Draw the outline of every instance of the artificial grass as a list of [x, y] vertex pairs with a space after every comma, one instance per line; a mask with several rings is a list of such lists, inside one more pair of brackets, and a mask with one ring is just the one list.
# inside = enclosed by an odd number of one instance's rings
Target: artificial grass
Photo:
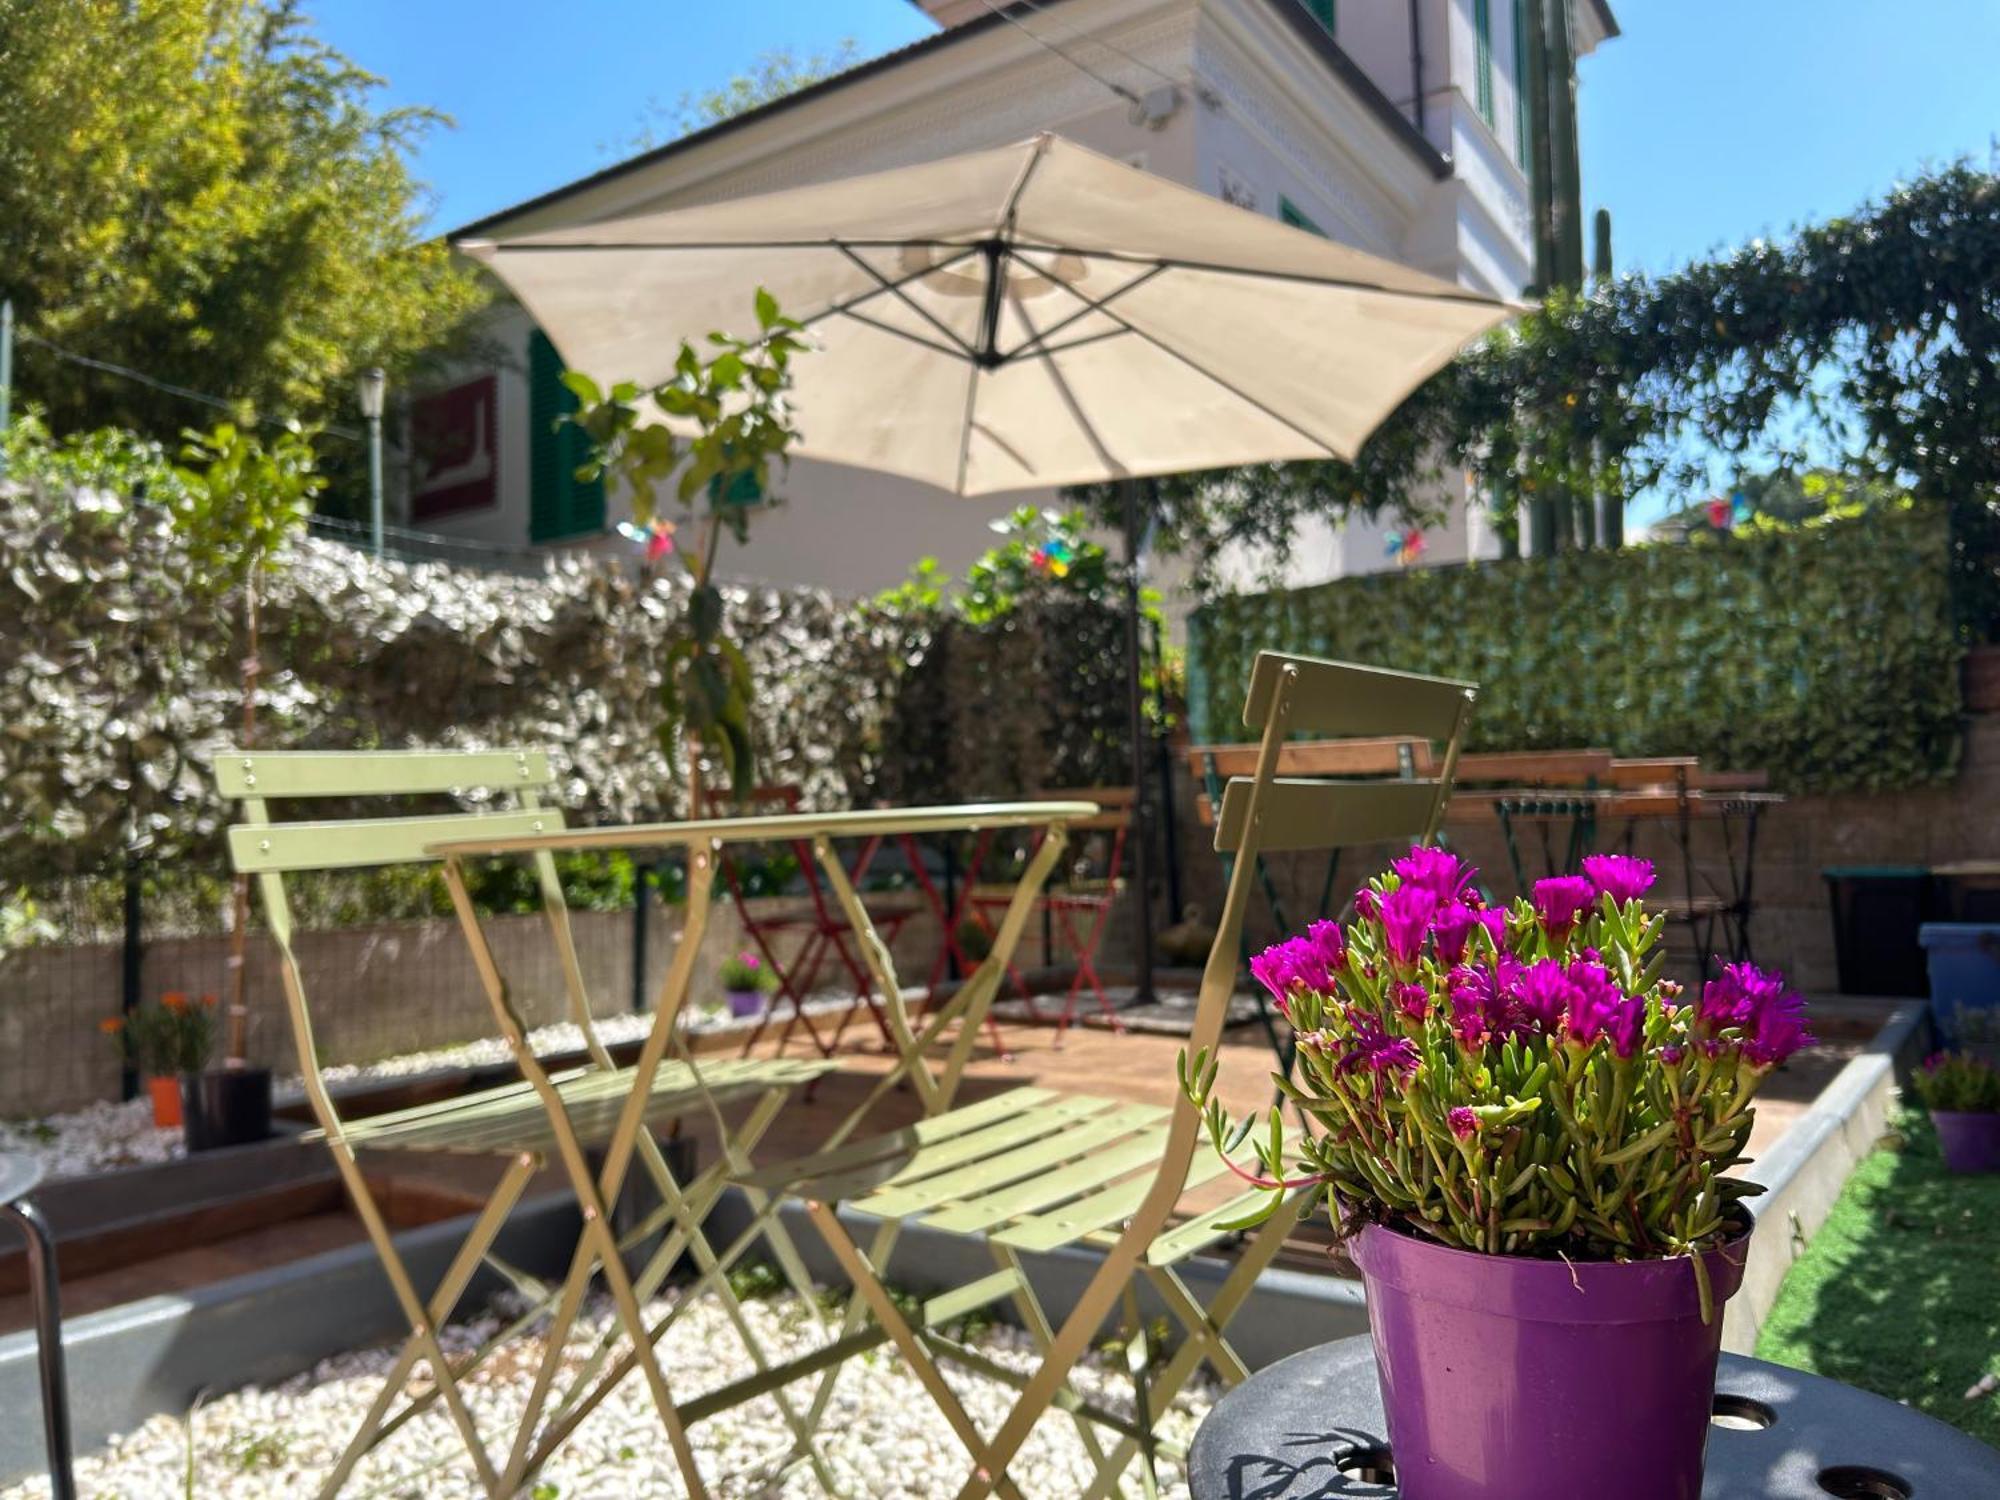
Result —
[[1788, 1274], [1758, 1342], [1761, 1358], [1828, 1376], [1908, 1404], [2000, 1447], [2000, 1393], [1967, 1402], [1963, 1395], [1984, 1373], [2000, 1374], [2000, 1175], [1947, 1175], [1927, 1116], [1905, 1110], [1890, 1135], [1856, 1169], [1819, 1232]]

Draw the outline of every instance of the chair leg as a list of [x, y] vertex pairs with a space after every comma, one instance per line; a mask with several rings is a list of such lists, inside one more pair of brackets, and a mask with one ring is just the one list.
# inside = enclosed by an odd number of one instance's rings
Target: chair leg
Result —
[[[425, 1306], [429, 1327], [433, 1330], [445, 1324], [526, 1186], [541, 1166], [540, 1158], [525, 1153], [510, 1163]], [[356, 1432], [323, 1482], [320, 1493], [324, 1498], [337, 1495], [362, 1457], [444, 1393], [445, 1381], [434, 1377], [432, 1391], [411, 1401], [403, 1414], [385, 1426], [388, 1411], [426, 1347], [418, 1331], [413, 1331]], [[493, 1346], [484, 1346], [452, 1376], [461, 1379], [481, 1362]]]
[[[420, 1298], [352, 1149], [344, 1141], [335, 1144], [332, 1152], [353, 1206], [376, 1249], [378, 1259], [412, 1331], [400, 1369], [404, 1377], [420, 1358], [431, 1371], [435, 1399], [441, 1400], [472, 1461], [483, 1489], [497, 1500], [506, 1493], [460, 1389], [459, 1379], [472, 1368], [454, 1369], [444, 1353], [437, 1331], [493, 1239], [497, 1236], [521, 1191], [540, 1164], [532, 1155], [517, 1157], [472, 1228], [429, 1305]], [[379, 1425], [389, 1403], [379, 1395], [374, 1408], [320, 1493], [327, 1498], [337, 1493], [351, 1467], [376, 1441], [372, 1428]]]
[[979, 1466], [977, 1475], [984, 1486], [1007, 1500], [1024, 1500], [1018, 1488], [1004, 1472], [990, 1473], [981, 1461], [987, 1443], [944, 1378], [931, 1354], [892, 1300], [878, 1272], [852, 1241], [832, 1204], [817, 1201], [805, 1204], [809, 1216], [868, 1307], [931, 1396], [938, 1409]]
[[37, 1332], [40, 1383], [44, 1430], [52, 1500], [75, 1500], [76, 1492], [72, 1466], [68, 1398], [62, 1335], [58, 1265], [54, 1240], [44, 1217], [32, 1200], [16, 1200], [0, 1205], [0, 1210], [15, 1222], [26, 1240], [31, 1296]]

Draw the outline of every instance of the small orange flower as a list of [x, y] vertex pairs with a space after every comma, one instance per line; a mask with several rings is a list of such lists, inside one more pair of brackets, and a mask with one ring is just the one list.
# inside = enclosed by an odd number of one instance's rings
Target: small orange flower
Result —
[[98, 1024], [100, 1031], [107, 1035], [115, 1035], [121, 1032], [125, 1026], [124, 1018], [117, 1016], [103, 1018]]
[[202, 1004], [208, 1008], [215, 1008], [218, 1004], [218, 996], [212, 994], [204, 994], [202, 998]]
[[168, 992], [162, 996], [161, 1004], [167, 1010], [176, 1014], [183, 1012], [188, 1007], [188, 996], [183, 992]]

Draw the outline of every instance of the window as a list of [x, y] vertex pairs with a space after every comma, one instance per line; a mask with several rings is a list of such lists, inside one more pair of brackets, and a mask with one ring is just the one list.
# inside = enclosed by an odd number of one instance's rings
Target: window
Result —
[[1306, 10], [1320, 23], [1329, 34], [1335, 34], [1337, 30], [1337, 17], [1336, 0], [1302, 0]]
[[1474, 0], [1474, 21], [1476, 56], [1475, 69], [1476, 107], [1489, 127], [1495, 124], [1494, 86], [1491, 27], [1490, 0]]
[[1281, 195], [1278, 201], [1279, 216], [1282, 222], [1291, 227], [1303, 230], [1312, 234], [1325, 237], [1325, 233], [1317, 223], [1304, 213], [1288, 198]]
[[1530, 160], [1529, 65], [1526, 40], [1526, 7], [1530, 0], [1513, 0], [1513, 73], [1516, 102], [1517, 161], [1526, 171]]
[[530, 540], [539, 543], [602, 532], [607, 515], [603, 480], [585, 481], [577, 479], [575, 469], [588, 458], [589, 444], [584, 432], [572, 425], [556, 426], [559, 418], [578, 409], [578, 399], [561, 382], [564, 363], [550, 340], [538, 329], [531, 334], [528, 355], [530, 446]]

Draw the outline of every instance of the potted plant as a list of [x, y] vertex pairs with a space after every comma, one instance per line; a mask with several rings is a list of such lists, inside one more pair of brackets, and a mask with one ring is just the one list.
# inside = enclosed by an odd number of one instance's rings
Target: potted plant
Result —
[[[230, 422], [204, 433], [187, 430], [172, 514], [197, 574], [190, 583], [239, 607], [244, 652], [240, 662], [240, 749], [256, 745], [261, 660], [260, 579], [278, 566], [285, 548], [305, 527], [315, 497], [324, 486], [309, 437], [290, 427], [268, 440]], [[201, 1075], [197, 1087], [202, 1109], [186, 1111], [190, 1151], [262, 1140], [271, 1135], [272, 1079], [270, 1068], [252, 1065], [247, 1056], [250, 1015], [248, 991], [249, 878], [241, 873], [234, 878], [229, 913], [230, 940], [226, 1047], [221, 1069]]]
[[745, 950], [724, 961], [719, 970], [719, 978], [726, 995], [731, 1015], [740, 1019], [758, 1016], [763, 1012], [769, 996], [776, 988], [775, 975], [754, 951]]
[[[1299, 1038], [1297, 1080], [1281, 1085], [1306, 1127], [1291, 1149], [1277, 1108], [1256, 1151], [1271, 1208], [1296, 1189], [1321, 1186], [1365, 1286], [1397, 1480], [1403, 1500], [1491, 1500], [1532, 1495], [1620, 1496], [1620, 1500], [1695, 1500], [1700, 1492], [1724, 1302], [1739, 1286], [1750, 1223], [1737, 1202], [1760, 1189], [1725, 1173], [1742, 1162], [1757, 1087], [1808, 1038], [1800, 996], [1749, 964], [1730, 965], [1695, 998], [1661, 976], [1664, 917], [1645, 908], [1651, 863], [1617, 855], [1586, 859], [1584, 874], [1538, 881], [1531, 899], [1491, 908], [1478, 896], [1473, 870], [1448, 851], [1418, 847], [1358, 892], [1349, 923], [1322, 922], [1252, 961]], [[1214, 1061], [1197, 1054], [1183, 1075], [1219, 1149], [1233, 1144], [1231, 1125], [1212, 1095]]]
[[1916, 1090], [1930, 1114], [1947, 1170], [1956, 1173], [2000, 1172], [2000, 1071], [1981, 1057], [1943, 1051], [1928, 1058], [1915, 1077]]
[[165, 1008], [159, 1006], [140, 1005], [128, 1015], [107, 1017], [99, 1022], [99, 1029], [109, 1038], [123, 1065], [141, 1076], [150, 1102], [153, 1126], [157, 1129], [179, 1129], [183, 1122], [180, 1081], [170, 1061], [163, 1060]]

